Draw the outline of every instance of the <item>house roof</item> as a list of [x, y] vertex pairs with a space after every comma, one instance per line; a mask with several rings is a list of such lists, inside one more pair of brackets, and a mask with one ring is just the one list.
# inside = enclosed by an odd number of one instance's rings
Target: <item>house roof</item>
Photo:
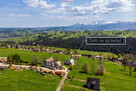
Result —
[[59, 64], [57, 65], [61, 66], [61, 62], [59, 61], [54, 63]]
[[46, 62], [50, 62], [54, 61], [54, 58], [52, 57], [48, 59], [47, 58]]

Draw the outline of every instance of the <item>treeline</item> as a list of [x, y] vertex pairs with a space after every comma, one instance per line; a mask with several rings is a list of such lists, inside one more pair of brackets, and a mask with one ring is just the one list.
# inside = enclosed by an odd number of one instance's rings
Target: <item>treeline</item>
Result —
[[8, 38], [19, 37], [23, 37], [29, 35], [31, 36], [32, 34], [36, 34], [44, 32], [58, 32], [63, 31], [65, 30], [58, 28], [54, 29], [50, 29], [46, 28], [48, 29], [44, 28], [0, 28], [0, 39]]
[[[61, 37], [57, 37], [51, 38], [43, 36], [39, 36], [37, 40], [24, 42], [20, 44], [31, 45], [41, 45], [54, 47], [67, 48], [75, 49], [79, 49], [79, 48], [81, 45], [81, 48], [80, 49], [83, 50], [95, 51], [106, 52], [111, 52], [117, 54], [123, 54], [125, 53], [136, 54], [136, 38], [132, 38], [130, 37], [125, 40], [127, 40], [127, 44], [126, 45], [112, 46], [105, 46], [107, 45], [100, 46], [96, 45], [98, 46], [94, 45], [96, 46], [91, 45], [87, 46], [84, 40], [85, 40], [86, 37], [80, 36], [82, 37], [76, 38], [72, 38], [64, 39]], [[83, 45], [80, 44], [84, 43], [83, 44]]]
[[[29, 45], [33, 46], [37, 45], [41, 45], [55, 47], [66, 48], [77, 49], [81, 46], [81, 48], [79, 49], [83, 50], [95, 51], [106, 52], [111, 52], [117, 54], [124, 54], [128, 53], [135, 54], [136, 52], [136, 41], [135, 34], [136, 36], [136, 31], [78, 31], [64, 32], [60, 31], [62, 32], [57, 32], [49, 33], [45, 32], [35, 35], [33, 35], [25, 37], [21, 37], [13, 39], [10, 39], [4, 42], [9, 43], [18, 43], [22, 45]], [[127, 45], [123, 46], [124, 45], [118, 46], [86, 46], [85, 41], [84, 43], [82, 42], [86, 39], [86, 36], [95, 36], [95, 37], [99, 36], [103, 37], [106, 36], [123, 37], [127, 37]], [[81, 44], [83, 43], [82, 47]], [[17, 41], [19, 42], [16, 42]]]

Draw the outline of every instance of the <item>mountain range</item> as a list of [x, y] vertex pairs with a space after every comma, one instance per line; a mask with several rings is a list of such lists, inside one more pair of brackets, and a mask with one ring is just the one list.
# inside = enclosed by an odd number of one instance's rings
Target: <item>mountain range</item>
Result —
[[109, 21], [96, 21], [92, 22], [89, 24], [77, 23], [73, 25], [71, 25], [67, 27], [60, 27], [62, 28], [70, 31], [75, 30], [81, 30], [79, 31], [88, 30], [136, 30], [136, 21], [135, 20], [131, 20], [129, 21], [119, 21], [115, 22]]

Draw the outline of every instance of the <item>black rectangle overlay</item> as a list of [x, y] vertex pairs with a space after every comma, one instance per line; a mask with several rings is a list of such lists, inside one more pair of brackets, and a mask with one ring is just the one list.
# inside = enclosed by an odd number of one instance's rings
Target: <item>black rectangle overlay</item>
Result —
[[86, 45], [126, 45], [126, 38], [122, 37], [87, 37], [86, 40]]

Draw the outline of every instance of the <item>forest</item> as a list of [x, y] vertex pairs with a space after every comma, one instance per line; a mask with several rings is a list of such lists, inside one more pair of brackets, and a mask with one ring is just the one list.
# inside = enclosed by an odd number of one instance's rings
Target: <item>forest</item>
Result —
[[[55, 47], [64, 48], [79, 49], [81, 47], [80, 49], [82, 50], [96, 51], [105, 52], [111, 52], [117, 54], [124, 54], [128, 53], [135, 54], [136, 50], [136, 31], [68, 31], [59, 31], [53, 32], [53, 30], [48, 30], [48, 32], [46, 32], [42, 30], [36, 30], [31, 32], [30, 31], [31, 30], [24, 30], [29, 32], [31, 33], [30, 34], [23, 36], [23, 35], [19, 37], [8, 38], [2, 39], [0, 41], [3, 42], [10, 43], [14, 43], [24, 45], [32, 45], [30, 46], [37, 45], [41, 45]], [[95, 36], [95, 37], [99, 36], [103, 37], [107, 36], [114, 37], [126, 37], [127, 39], [126, 45], [114, 46], [86, 46], [85, 41], [86, 37], [90, 37], [88, 36]], [[26, 33], [22, 30], [24, 33], [24, 34]], [[83, 44], [83, 45], [80, 44], [84, 43]], [[20, 29], [19, 32], [21, 31]], [[35, 32], [36, 31], [38, 32]], [[40, 32], [42, 33], [39, 33]]]

